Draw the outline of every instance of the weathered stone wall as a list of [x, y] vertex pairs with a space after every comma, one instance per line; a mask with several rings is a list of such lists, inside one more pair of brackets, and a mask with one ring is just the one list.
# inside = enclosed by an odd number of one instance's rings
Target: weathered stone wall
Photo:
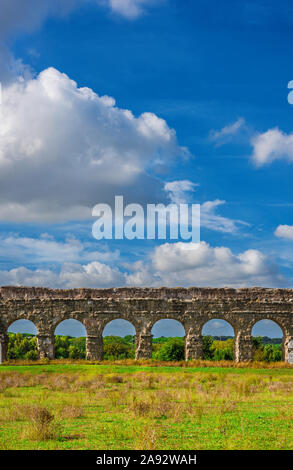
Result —
[[87, 329], [87, 360], [101, 360], [103, 356], [103, 347], [102, 334], [105, 327], [110, 321], [120, 318], [130, 321], [136, 329], [136, 358], [150, 358], [152, 350], [152, 327], [160, 319], [175, 319], [182, 323], [186, 333], [185, 346], [187, 359], [197, 359], [202, 357], [202, 328], [207, 321], [218, 318], [228, 321], [235, 330], [235, 361], [250, 361], [252, 357], [252, 347], [251, 330], [255, 323], [263, 319], [271, 319], [281, 327], [284, 335], [284, 360], [293, 363], [293, 289], [275, 289], [253, 288], [234, 289], [228, 288], [130, 288], [61, 290], [44, 288], [0, 287], [0, 361], [5, 361], [7, 349], [7, 330], [14, 321], [21, 319], [28, 319], [34, 323], [38, 332], [37, 338], [40, 357], [54, 358], [54, 332], [60, 321], [71, 318], [80, 321]]

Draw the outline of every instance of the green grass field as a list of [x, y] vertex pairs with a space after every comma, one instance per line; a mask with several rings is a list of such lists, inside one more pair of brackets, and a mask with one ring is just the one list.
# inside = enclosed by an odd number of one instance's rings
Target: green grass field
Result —
[[229, 364], [195, 363], [166, 364], [149, 362], [138, 364], [133, 361], [112, 364], [60, 363], [56, 361], [52, 364], [20, 365], [4, 365], [0, 367], [0, 449], [116, 449], [138, 450], [249, 449], [293, 449], [293, 368], [280, 364], [272, 366], [260, 364], [249, 367], [233, 367]]

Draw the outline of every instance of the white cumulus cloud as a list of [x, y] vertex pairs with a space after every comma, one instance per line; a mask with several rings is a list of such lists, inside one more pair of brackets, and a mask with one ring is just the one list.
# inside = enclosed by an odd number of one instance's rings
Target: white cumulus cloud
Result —
[[99, 96], [88, 88], [78, 88], [76, 83], [67, 76], [50, 67], [35, 78], [16, 82], [4, 89], [0, 127], [0, 220], [30, 221], [53, 220], [76, 220], [90, 217], [93, 205], [100, 202], [113, 202], [114, 195], [127, 193], [135, 201], [139, 202], [143, 199], [162, 197], [163, 187], [157, 180], [148, 176], [145, 172], [159, 161], [169, 162], [182, 154], [186, 155], [186, 150], [178, 145], [175, 131], [169, 128], [164, 120], [151, 113], [144, 113], [136, 118], [131, 111], [117, 107], [113, 98], [106, 96]]
[[[9, 285], [44, 286], [61, 288], [88, 287], [135, 286], [227, 286], [235, 287], [254, 286], [276, 287], [287, 285], [287, 281], [280, 273], [274, 260], [257, 250], [247, 250], [239, 254], [234, 254], [228, 247], [212, 247], [205, 242], [198, 243], [166, 243], [157, 247], [145, 258], [137, 262], [125, 264], [116, 259], [114, 268], [104, 261], [79, 262], [63, 262], [57, 270], [44, 268], [32, 269], [22, 266], [9, 270], [0, 270], [0, 285]], [[59, 248], [51, 247], [52, 259], [56, 257]], [[35, 246], [35, 252], [39, 252], [39, 246]], [[67, 258], [64, 255], [60, 262]]]
[[45, 286], [53, 288], [70, 288], [87, 287], [91, 288], [98, 287], [103, 288], [124, 285], [125, 281], [124, 275], [116, 268], [112, 268], [105, 264], [96, 261], [85, 265], [74, 263], [64, 263], [60, 271], [54, 271], [49, 269], [41, 268], [35, 270], [24, 267], [20, 267], [13, 269], [0, 271], [0, 285], [29, 286]]
[[264, 133], [258, 134], [253, 137], [251, 141], [253, 148], [253, 153], [252, 158], [256, 165], [259, 166], [272, 163], [273, 161], [283, 159], [292, 162], [293, 160], [293, 134], [287, 134], [277, 128], [268, 130]]
[[133, 272], [127, 278], [128, 284], [141, 285], [194, 286], [230, 286], [234, 287], [251, 286], [276, 286], [283, 285], [286, 281], [279, 272], [276, 263], [258, 250], [248, 250], [236, 255], [228, 247], [212, 247], [204, 241], [199, 244], [178, 242], [173, 244], [167, 243], [156, 248], [152, 254], [149, 263], [141, 263], [134, 266]]
[[275, 231], [275, 236], [277, 236], [279, 238], [283, 238], [289, 240], [293, 240], [293, 226], [285, 225], [279, 225]]

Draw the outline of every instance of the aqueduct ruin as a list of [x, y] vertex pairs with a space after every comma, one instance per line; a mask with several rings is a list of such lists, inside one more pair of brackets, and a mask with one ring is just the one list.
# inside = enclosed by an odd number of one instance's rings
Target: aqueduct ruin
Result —
[[62, 290], [43, 288], [9, 287], [0, 287], [0, 363], [6, 360], [8, 337], [7, 331], [10, 325], [17, 320], [24, 319], [32, 321], [37, 329], [37, 343], [40, 358], [54, 359], [54, 332], [59, 323], [67, 319], [79, 320], [85, 326], [87, 333], [86, 346], [87, 360], [103, 360], [103, 341], [102, 334], [106, 325], [114, 319], [126, 319], [135, 327], [136, 333], [135, 355], [137, 359], [146, 359], [152, 357], [152, 327], [159, 319], [171, 319], [179, 321], [185, 329], [185, 359], [200, 359], [202, 355], [202, 328], [205, 323], [214, 318], [226, 320], [235, 330], [235, 358], [236, 362], [251, 361], [253, 354], [251, 331], [256, 322], [264, 319], [273, 320], [280, 326], [283, 332], [283, 358], [286, 362], [293, 363], [293, 289], [237, 288], [131, 288], [95, 289], [82, 289]]

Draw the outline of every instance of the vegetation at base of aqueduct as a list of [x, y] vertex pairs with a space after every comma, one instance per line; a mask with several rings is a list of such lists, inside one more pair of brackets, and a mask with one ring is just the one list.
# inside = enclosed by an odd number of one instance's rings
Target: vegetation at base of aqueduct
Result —
[[[25, 334], [17, 334], [9, 333], [8, 360], [22, 359], [35, 360], [38, 358], [36, 336]], [[179, 361], [184, 360], [184, 338], [168, 338], [162, 337], [153, 339], [153, 359], [164, 361]], [[229, 337], [218, 338], [220, 337], [203, 336], [203, 359], [208, 360], [233, 360], [234, 356], [233, 347], [234, 347], [233, 338]], [[128, 335], [123, 338], [116, 336], [108, 336], [104, 338], [104, 359], [109, 360], [130, 359], [134, 358], [134, 336]], [[56, 336], [55, 343], [55, 355], [56, 359], [85, 359], [86, 355], [86, 339], [83, 337], [77, 338], [73, 338], [69, 336]], [[253, 338], [254, 352], [254, 357], [256, 361], [277, 362], [282, 360], [282, 345], [277, 343], [283, 341], [280, 339], [274, 339], [257, 337]]]
[[236, 367], [213, 367], [211, 363], [174, 363], [155, 363], [151, 361], [142, 361], [138, 364], [130, 360], [124, 360], [117, 364], [96, 365], [83, 363], [56, 363], [33, 365], [4, 365], [0, 367], [0, 449], [128, 449], [149, 450], [204, 449], [293, 449], [293, 368], [283, 363], [262, 365], [255, 362], [248, 368], [241, 364]]

